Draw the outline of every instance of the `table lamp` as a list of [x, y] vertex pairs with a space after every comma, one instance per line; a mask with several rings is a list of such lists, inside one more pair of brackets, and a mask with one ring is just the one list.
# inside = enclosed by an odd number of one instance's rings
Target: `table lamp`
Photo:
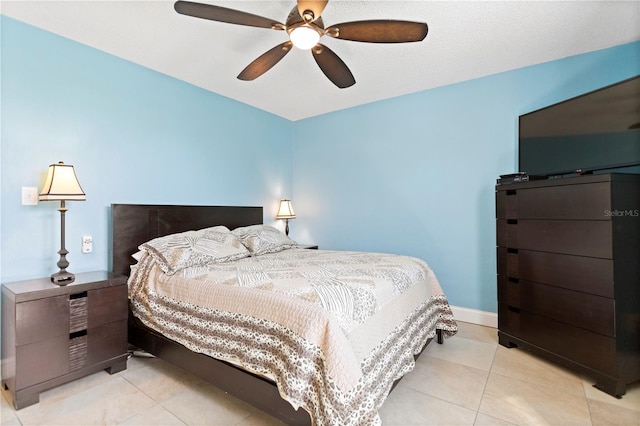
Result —
[[70, 265], [65, 256], [69, 253], [65, 247], [65, 214], [67, 210], [65, 206], [65, 201], [69, 200], [78, 201], [82, 201], [86, 200], [86, 196], [79, 184], [73, 166], [61, 162], [50, 165], [45, 183], [39, 196], [39, 200], [46, 201], [60, 201], [61, 225], [61, 248], [58, 252], [60, 258], [57, 264], [60, 271], [51, 275], [51, 280], [54, 284], [62, 286], [72, 283], [75, 279], [75, 275], [65, 269]]
[[285, 233], [288, 237], [289, 231], [289, 227], [288, 223], [289, 219], [295, 219], [296, 215], [294, 211], [290, 200], [286, 199], [282, 199], [280, 203], [279, 209], [276, 216], [276, 219], [285, 219], [286, 223]]

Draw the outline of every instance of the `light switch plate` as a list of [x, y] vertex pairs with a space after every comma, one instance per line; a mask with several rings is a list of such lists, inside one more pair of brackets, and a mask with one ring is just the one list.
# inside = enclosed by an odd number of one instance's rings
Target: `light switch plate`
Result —
[[22, 187], [22, 205], [37, 205], [38, 203], [38, 188], [36, 187]]

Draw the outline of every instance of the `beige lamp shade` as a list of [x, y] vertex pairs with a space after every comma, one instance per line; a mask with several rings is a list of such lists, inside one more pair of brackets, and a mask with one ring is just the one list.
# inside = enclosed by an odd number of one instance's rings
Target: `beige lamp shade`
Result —
[[279, 209], [276, 216], [276, 219], [293, 219], [297, 217], [293, 209], [291, 201], [287, 199], [282, 199], [280, 203]]
[[45, 183], [39, 196], [39, 200], [44, 201], [51, 201], [74, 200], [79, 201], [86, 200], [86, 196], [81, 187], [77, 179], [73, 165], [67, 165], [60, 161], [59, 163], [50, 165]]

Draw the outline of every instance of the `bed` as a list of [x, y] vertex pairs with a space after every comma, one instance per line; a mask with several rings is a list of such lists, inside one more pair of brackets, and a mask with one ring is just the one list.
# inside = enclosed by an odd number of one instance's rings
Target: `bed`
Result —
[[[457, 330], [450, 308], [432, 271], [419, 259], [378, 254], [301, 249], [293, 246], [266, 253], [258, 252], [255, 234], [244, 231], [257, 228], [267, 236], [270, 227], [262, 225], [262, 207], [185, 206], [112, 204], [112, 271], [130, 276], [129, 343], [192, 373], [288, 424], [379, 424], [377, 410], [397, 381], [413, 367], [413, 361], [432, 339], [452, 336]], [[233, 254], [204, 266], [197, 262], [173, 267], [171, 256], [161, 257], [172, 249], [170, 239], [194, 230], [235, 242], [229, 235], [235, 235], [249, 250], [249, 254]], [[335, 269], [350, 277], [355, 298], [334, 284]], [[389, 286], [370, 285], [393, 275], [400, 275], [404, 284], [412, 280], [421, 283]], [[386, 305], [376, 309], [372, 293], [398, 294]], [[239, 351], [251, 341], [255, 347]], [[300, 284], [301, 277], [314, 285]], [[353, 271], [364, 271], [364, 276], [354, 275]], [[388, 262], [403, 262], [403, 267]], [[409, 310], [400, 304], [412, 304]]]

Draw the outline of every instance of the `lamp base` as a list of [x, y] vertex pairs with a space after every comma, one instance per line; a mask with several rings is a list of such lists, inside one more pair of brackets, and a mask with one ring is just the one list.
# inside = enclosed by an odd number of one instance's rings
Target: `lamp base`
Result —
[[60, 286], [64, 286], [71, 283], [75, 281], [75, 275], [65, 270], [60, 270], [60, 271], [56, 273], [51, 275], [51, 280], [53, 284]]

